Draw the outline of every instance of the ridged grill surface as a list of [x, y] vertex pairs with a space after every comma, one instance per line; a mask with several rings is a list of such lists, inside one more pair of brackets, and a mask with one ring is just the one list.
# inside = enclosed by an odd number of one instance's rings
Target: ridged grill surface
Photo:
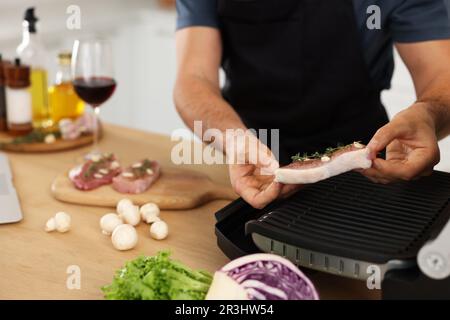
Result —
[[372, 183], [358, 173], [349, 173], [308, 186], [279, 205], [268, 209], [258, 220], [249, 222], [246, 229], [248, 233], [254, 232], [309, 249], [331, 254], [340, 254], [347, 257], [361, 257], [367, 261], [384, 262], [393, 259], [402, 259], [413, 258], [421, 246], [430, 236], [431, 232], [448, 219], [450, 212], [450, 175], [440, 172], [435, 172], [432, 177], [423, 178], [417, 181], [383, 185]]

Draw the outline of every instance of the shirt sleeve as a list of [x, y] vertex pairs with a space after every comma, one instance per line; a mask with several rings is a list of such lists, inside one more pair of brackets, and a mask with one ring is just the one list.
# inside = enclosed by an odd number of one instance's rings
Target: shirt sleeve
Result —
[[176, 0], [177, 18], [177, 30], [187, 27], [192, 26], [206, 26], [216, 28], [218, 28], [217, 5], [217, 0]]
[[392, 33], [392, 37], [395, 42], [415, 42], [444, 39], [450, 38], [450, 25], [449, 12], [450, 0], [403, 0], [395, 9], [390, 18], [390, 30]]

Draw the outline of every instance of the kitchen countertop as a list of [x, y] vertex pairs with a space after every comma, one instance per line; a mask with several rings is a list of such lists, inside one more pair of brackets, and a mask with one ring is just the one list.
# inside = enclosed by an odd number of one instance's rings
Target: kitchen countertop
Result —
[[[111, 282], [114, 272], [126, 262], [136, 257], [140, 254], [153, 255], [159, 250], [170, 249], [173, 257], [191, 267], [213, 271], [221, 267], [229, 261], [217, 246], [214, 231], [214, 213], [228, 203], [227, 201], [215, 201], [195, 209], [182, 211], [164, 211], [160, 214], [169, 226], [169, 237], [159, 242], [150, 238], [147, 225], [142, 223], [137, 227], [139, 238], [138, 246], [131, 251], [121, 252], [113, 248], [109, 237], [102, 235], [99, 228], [99, 218], [111, 209], [65, 204], [53, 199], [50, 193], [50, 185], [55, 176], [73, 166], [79, 156], [89, 151], [89, 147], [71, 151], [48, 154], [7, 154], [11, 163], [15, 184], [21, 203], [24, 219], [19, 223], [0, 226], [0, 299], [103, 299], [100, 287]], [[170, 152], [172, 143], [169, 137], [112, 125], [105, 125], [105, 135], [99, 147], [104, 151], [113, 151], [125, 163], [145, 157], [157, 159], [163, 164], [170, 165]], [[380, 297], [380, 292], [376, 290], [368, 290], [364, 282], [339, 277], [317, 272], [306, 272], [318, 289], [322, 299], [376, 299]], [[44, 224], [58, 211], [68, 212], [72, 218], [72, 229], [66, 234], [44, 232]], [[216, 183], [229, 184], [226, 166], [189, 165], [189, 169], [198, 170], [208, 174]], [[69, 290], [66, 285], [68, 267], [74, 265], [79, 266], [81, 273], [81, 288]]]

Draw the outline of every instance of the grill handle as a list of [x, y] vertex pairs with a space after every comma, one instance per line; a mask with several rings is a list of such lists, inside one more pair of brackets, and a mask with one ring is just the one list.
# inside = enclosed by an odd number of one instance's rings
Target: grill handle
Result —
[[417, 261], [420, 269], [424, 274], [433, 279], [440, 280], [444, 279], [450, 276], [450, 220], [448, 220], [446, 224], [436, 238], [427, 242], [420, 250], [418, 254]]

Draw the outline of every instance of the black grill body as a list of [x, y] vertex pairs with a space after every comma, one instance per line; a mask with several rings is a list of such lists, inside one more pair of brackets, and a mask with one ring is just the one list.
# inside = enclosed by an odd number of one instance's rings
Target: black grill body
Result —
[[427, 240], [436, 236], [450, 217], [450, 174], [436, 171], [430, 176], [415, 181], [403, 182], [387, 185], [374, 184], [358, 173], [348, 173], [314, 184], [309, 185], [289, 198], [272, 204], [261, 210], [253, 209], [240, 198], [216, 213], [216, 232], [219, 247], [231, 258], [255, 252], [263, 251], [276, 253], [286, 257], [298, 265], [345, 276], [363, 279], [367, 278], [367, 274], [363, 272], [368, 265], [374, 264], [380, 267], [383, 276], [392, 280], [385, 272], [415, 267], [417, 253]]
[[358, 173], [348, 173], [307, 187], [273, 209], [262, 211], [262, 215], [256, 220], [249, 222], [246, 227], [246, 233], [258, 233], [283, 242], [316, 251], [377, 263], [385, 263], [394, 259], [402, 260], [415, 258], [419, 249], [435, 229], [439, 229], [449, 219], [450, 179], [445, 173], [437, 173], [433, 176], [408, 183], [404, 182], [391, 185], [374, 184]]

